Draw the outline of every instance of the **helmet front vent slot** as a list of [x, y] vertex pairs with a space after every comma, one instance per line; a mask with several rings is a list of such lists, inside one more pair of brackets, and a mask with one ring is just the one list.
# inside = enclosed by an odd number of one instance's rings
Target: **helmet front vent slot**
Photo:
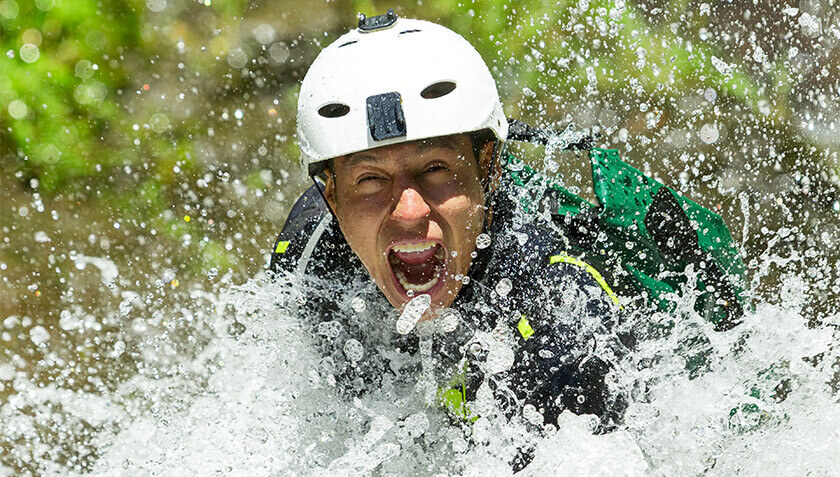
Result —
[[452, 92], [456, 88], [456, 84], [451, 81], [441, 81], [428, 86], [420, 93], [421, 97], [428, 99], [433, 99], [442, 97]]
[[417, 32], [418, 32], [422, 31], [418, 29], [408, 29], [410, 30], [406, 30], [399, 32], [400, 35], [405, 34]]
[[323, 117], [330, 118], [335, 118], [344, 116], [349, 113], [350, 109], [349, 106], [342, 103], [332, 103], [325, 105], [318, 109], [318, 114]]
[[358, 42], [358, 40], [351, 40], [353, 41], [349, 41], [338, 46], [338, 48], [344, 47], [350, 45], [351, 45]]

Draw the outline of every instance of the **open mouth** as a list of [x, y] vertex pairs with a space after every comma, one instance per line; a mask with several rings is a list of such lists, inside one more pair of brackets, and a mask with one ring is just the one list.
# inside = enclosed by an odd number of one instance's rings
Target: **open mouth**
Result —
[[388, 253], [388, 260], [394, 280], [407, 298], [422, 293], [433, 294], [443, 282], [446, 252], [441, 244], [433, 241], [418, 242], [398, 244], [393, 246]]

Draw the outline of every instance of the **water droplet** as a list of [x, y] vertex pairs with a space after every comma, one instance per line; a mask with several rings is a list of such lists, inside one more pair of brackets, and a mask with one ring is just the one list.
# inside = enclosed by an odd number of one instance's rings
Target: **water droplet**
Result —
[[18, 100], [14, 100], [9, 103], [8, 109], [10, 116], [15, 119], [22, 119], [26, 117], [28, 113], [28, 108], [26, 104], [22, 101]]
[[508, 295], [512, 289], [512, 281], [508, 278], [503, 278], [496, 284], [495, 289], [496, 293], [503, 297]]
[[41, 243], [46, 243], [52, 241], [46, 233], [42, 231], [39, 231], [34, 234], [34, 238], [36, 242]]
[[22, 60], [27, 63], [32, 63], [38, 60], [40, 53], [38, 48], [36, 45], [29, 43], [23, 45], [20, 49], [19, 53]]
[[247, 64], [248, 60], [248, 56], [242, 48], [237, 48], [229, 53], [227, 60], [229, 65], [234, 68], [238, 69], [242, 68]]
[[350, 360], [355, 362], [361, 360], [362, 356], [363, 358], [364, 350], [363, 346], [358, 340], [352, 339], [348, 339], [345, 344], [343, 348], [344, 353], [346, 357]]
[[352, 309], [358, 313], [363, 313], [366, 309], [366, 305], [365, 300], [358, 296], [352, 299], [350, 304]]
[[709, 144], [715, 143], [719, 138], [719, 131], [716, 125], [712, 124], [706, 124], [701, 127], [699, 134], [700, 138], [704, 143]]
[[414, 298], [407, 303], [397, 322], [396, 326], [397, 332], [404, 335], [410, 333], [429, 307], [431, 303], [431, 297], [427, 294], [422, 294]]
[[498, 342], [494, 342], [489, 349], [485, 364], [488, 374], [495, 374], [504, 372], [511, 368], [514, 362], [514, 353], [511, 347], [506, 344]]
[[43, 326], [37, 325], [29, 330], [30, 338], [35, 345], [40, 345], [44, 343], [50, 339], [50, 335], [48, 331]]
[[484, 249], [488, 247], [491, 243], [491, 238], [487, 233], [482, 233], [477, 236], [476, 241], [476, 247], [479, 249]]
[[522, 414], [524, 419], [530, 423], [534, 425], [542, 425], [544, 421], [544, 416], [538, 411], [534, 405], [530, 404], [526, 404], [523, 408]]
[[19, 7], [17, 3], [13, 0], [5, 0], [2, 2], [0, 2], [0, 16], [1, 16], [7, 19], [14, 19], [18, 16], [19, 12]]
[[160, 12], [164, 10], [166, 6], [166, 0], [146, 0], [146, 5], [151, 11], [156, 12]]
[[338, 337], [341, 332], [343, 328], [340, 322], [333, 320], [330, 321], [322, 322], [317, 325], [317, 333], [323, 336], [334, 339]]
[[454, 331], [457, 327], [461, 319], [460, 313], [456, 309], [447, 308], [442, 311], [441, 315], [438, 319], [438, 326], [440, 331], [446, 333]]

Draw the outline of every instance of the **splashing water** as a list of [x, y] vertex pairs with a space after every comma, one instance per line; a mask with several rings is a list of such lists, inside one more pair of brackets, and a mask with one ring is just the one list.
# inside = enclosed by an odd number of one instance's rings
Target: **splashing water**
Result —
[[[386, 377], [380, 386], [354, 398], [342, 394], [312, 339], [317, 332], [294, 314], [299, 297], [290, 286], [255, 279], [215, 296], [206, 296], [217, 312], [204, 318], [215, 333], [194, 359], [181, 361], [182, 372], [165, 377], [137, 375], [109, 394], [75, 393], [52, 386], [38, 387], [23, 380], [14, 381], [18, 392], [1, 410], [3, 433], [29, 443], [45, 420], [82, 443], [95, 475], [151, 473], [295, 473], [313, 475], [350, 475], [400, 472], [509, 475], [512, 450], [526, 442], [534, 448], [535, 459], [523, 475], [681, 474], [730, 475], [734, 473], [830, 474], [840, 463], [834, 444], [840, 427], [840, 407], [835, 390], [839, 316], [827, 317], [825, 326], [810, 327], [796, 306], [761, 304], [734, 330], [718, 332], [694, 312], [690, 296], [682, 298], [676, 315], [655, 314], [637, 317], [633, 326], [644, 328], [647, 335], [611, 376], [614, 386], [625, 389], [631, 398], [624, 425], [613, 433], [594, 435], [595, 417], [564, 413], [539, 436], [525, 420], [508, 420], [496, 413], [488, 390], [479, 389], [475, 405], [483, 417], [471, 425], [453, 423], [442, 408], [430, 405], [426, 390], [416, 384], [424, 380], [408, 363], [426, 355], [394, 358], [391, 365], [408, 371], [406, 382]], [[490, 335], [489, 372], [500, 372], [510, 366], [511, 351]], [[68, 465], [57, 459], [50, 460], [49, 439], [30, 451], [46, 472], [66, 472]], [[352, 363], [368, 358], [357, 340], [347, 340], [342, 348]], [[232, 333], [231, 323], [243, 328]]]

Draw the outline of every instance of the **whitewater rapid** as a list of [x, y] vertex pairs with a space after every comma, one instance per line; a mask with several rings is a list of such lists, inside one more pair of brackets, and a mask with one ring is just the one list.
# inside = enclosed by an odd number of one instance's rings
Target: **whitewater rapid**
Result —
[[[46, 424], [80, 446], [75, 451], [96, 475], [403, 475], [511, 475], [509, 460], [524, 442], [534, 447], [534, 460], [521, 475], [832, 475], [840, 465], [840, 406], [836, 389], [838, 325], [840, 316], [822, 317], [823, 325], [810, 327], [798, 301], [787, 304], [759, 303], [734, 330], [717, 333], [693, 311], [690, 295], [682, 298], [676, 316], [656, 313], [634, 315], [632, 326], [650, 331], [610, 376], [611, 384], [624, 390], [630, 398], [623, 426], [608, 434], [593, 434], [596, 418], [565, 413], [540, 436], [522, 419], [509, 420], [487, 408], [471, 426], [455, 422], [423, 392], [422, 372], [383, 385], [353, 398], [340, 394], [314, 343], [312, 326], [296, 314], [300, 288], [257, 278], [217, 293], [194, 292], [196, 317], [207, 325], [211, 336], [194, 357], [178, 356], [177, 372], [162, 376], [139, 374], [121, 384], [115, 392], [99, 394], [76, 392], [16, 381], [18, 391], [0, 411], [4, 432], [28, 436]], [[64, 474], [75, 471], [66, 458], [74, 450], [43, 442], [29, 454], [46, 474]], [[384, 333], [396, 333], [396, 313], [379, 323]], [[416, 357], [402, 356], [406, 371]], [[369, 350], [354, 350], [361, 362]], [[343, 290], [351, 298], [356, 289]], [[365, 309], [350, 298], [355, 309]]]

